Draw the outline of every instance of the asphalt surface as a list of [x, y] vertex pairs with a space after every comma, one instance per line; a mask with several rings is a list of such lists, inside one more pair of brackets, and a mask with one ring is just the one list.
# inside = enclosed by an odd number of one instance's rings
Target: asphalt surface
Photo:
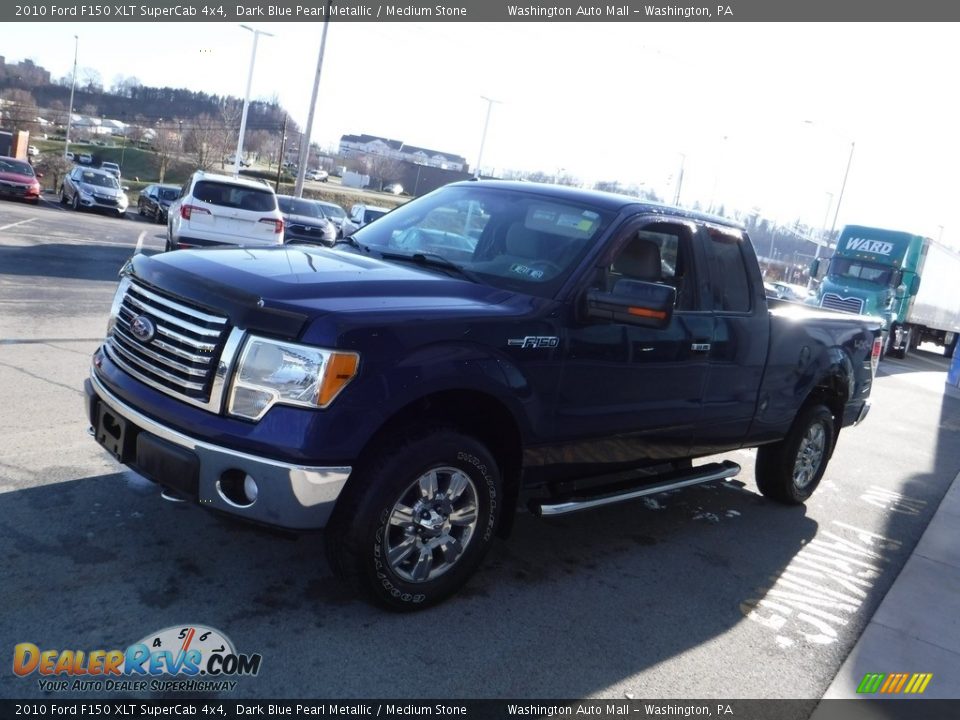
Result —
[[[119, 267], [137, 249], [157, 253], [163, 246], [162, 227], [142, 222], [5, 202], [0, 205], [0, 556], [6, 560], [0, 592], [0, 653], [28, 641], [42, 648], [119, 649], [166, 627], [197, 624], [220, 629], [240, 651], [264, 656], [259, 676], [244, 678], [224, 698], [655, 698], [818, 698], [823, 695], [913, 549], [960, 466], [960, 401], [943, 393], [947, 361], [931, 351], [883, 362], [874, 387], [874, 409], [863, 426], [844, 430], [823, 484], [805, 507], [785, 509], [755, 492], [751, 450], [732, 454], [744, 471], [735, 479], [547, 522], [522, 513], [510, 540], [497, 542], [481, 570], [461, 594], [435, 609], [411, 615], [386, 614], [353, 598], [324, 566], [321, 534], [289, 539], [160, 499], [155, 487], [114, 463], [87, 435], [81, 391], [90, 356], [103, 334]], [[41, 690], [35, 675], [23, 679], [1, 670], [0, 698], [55, 697]]]

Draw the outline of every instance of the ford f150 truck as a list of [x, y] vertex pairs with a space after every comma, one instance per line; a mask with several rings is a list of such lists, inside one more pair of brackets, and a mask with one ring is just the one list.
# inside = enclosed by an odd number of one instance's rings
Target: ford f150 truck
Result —
[[325, 528], [327, 555], [336, 572], [381, 605], [400, 610], [429, 606], [452, 594], [468, 580], [497, 534], [505, 534], [520, 502], [542, 516], [563, 514], [735, 475], [741, 468], [729, 461], [694, 464], [693, 460], [744, 447], [757, 447], [756, 480], [761, 493], [784, 503], [802, 503], [815, 491], [843, 428], [864, 419], [881, 343], [878, 320], [766, 300], [754, 251], [744, 230], [721, 219], [608, 194], [525, 183], [470, 181], [447, 186], [388, 213], [335, 248], [297, 247], [191, 250], [134, 258], [125, 265], [109, 317], [106, 341], [94, 354], [86, 391], [89, 418], [96, 440], [119, 460], [164, 488], [163, 493], [254, 522], [295, 530]]

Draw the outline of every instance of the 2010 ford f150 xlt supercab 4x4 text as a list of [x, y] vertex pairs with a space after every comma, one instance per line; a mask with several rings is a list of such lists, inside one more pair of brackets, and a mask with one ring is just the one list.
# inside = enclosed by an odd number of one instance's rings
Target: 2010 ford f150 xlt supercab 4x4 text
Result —
[[121, 461], [177, 496], [247, 520], [289, 529], [326, 528], [327, 555], [336, 572], [381, 605], [400, 610], [424, 607], [455, 593], [478, 566], [496, 533], [505, 534], [519, 502], [541, 515], [556, 515], [735, 475], [740, 468], [730, 461], [694, 465], [691, 460], [745, 447], [757, 447], [756, 478], [761, 493], [784, 503], [801, 503], [814, 492], [843, 428], [864, 418], [880, 348], [879, 321], [774, 301], [769, 307], [753, 249], [743, 229], [718, 218], [602, 193], [525, 183], [471, 181], [450, 185], [398, 208], [337, 246], [192, 250], [132, 258], [122, 270], [104, 344], [95, 353], [86, 389], [90, 422], [99, 443]]

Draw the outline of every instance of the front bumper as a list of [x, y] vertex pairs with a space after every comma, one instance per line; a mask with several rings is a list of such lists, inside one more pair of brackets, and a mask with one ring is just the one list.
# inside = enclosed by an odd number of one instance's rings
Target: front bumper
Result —
[[[91, 369], [91, 376], [84, 382], [88, 415], [94, 435], [100, 444], [119, 460], [154, 482], [174, 490], [176, 494], [208, 508], [222, 511], [250, 521], [281, 528], [302, 530], [324, 528], [351, 473], [352, 467], [324, 467], [300, 466], [239, 452], [199, 440], [160, 424], [127, 405], [109, 391]], [[238, 489], [247, 475], [256, 483], [257, 492], [252, 502], [238, 498]]]

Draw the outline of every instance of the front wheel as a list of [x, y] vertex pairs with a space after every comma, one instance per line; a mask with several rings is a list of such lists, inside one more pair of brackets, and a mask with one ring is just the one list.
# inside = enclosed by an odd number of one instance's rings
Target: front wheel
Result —
[[757, 485], [762, 495], [785, 504], [801, 504], [810, 497], [820, 482], [831, 455], [834, 441], [834, 417], [826, 405], [807, 405], [800, 411], [786, 437], [778, 443], [762, 446], [758, 449], [755, 470]]
[[480, 441], [449, 428], [420, 431], [383, 447], [358, 468], [345, 495], [341, 498], [326, 531], [327, 556], [334, 571], [381, 607], [398, 611], [411, 611], [434, 605], [458, 591], [476, 570], [494, 538], [501, 502], [501, 478], [495, 459]]

